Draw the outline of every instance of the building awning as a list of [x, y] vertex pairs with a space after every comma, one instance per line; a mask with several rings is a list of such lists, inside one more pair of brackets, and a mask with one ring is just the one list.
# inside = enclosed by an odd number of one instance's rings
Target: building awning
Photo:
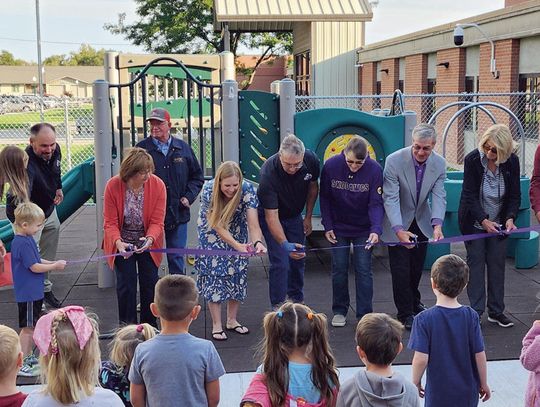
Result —
[[298, 22], [328, 21], [341, 22], [354, 22], [371, 21], [373, 14], [368, 0], [290, 0], [286, 1], [280, 0], [214, 0], [215, 20], [215, 28], [220, 32], [222, 23], [228, 23], [229, 31], [252, 32], [279, 31], [292, 31], [293, 23]]

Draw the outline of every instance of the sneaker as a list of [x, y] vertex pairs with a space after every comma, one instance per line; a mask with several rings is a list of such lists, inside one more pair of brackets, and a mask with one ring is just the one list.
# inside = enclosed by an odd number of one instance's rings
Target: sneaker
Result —
[[29, 360], [27, 360], [31, 357], [26, 357], [23, 363], [23, 364], [18, 373], [18, 376], [27, 377], [35, 377], [40, 375], [40, 368], [39, 364], [30, 365]]
[[138, 303], [136, 309], [136, 311], [140, 313], [141, 309], [141, 305], [142, 304]]
[[514, 324], [505, 314], [501, 313], [501, 314], [490, 316], [488, 316], [488, 320], [489, 322], [498, 324], [501, 327], [506, 328], [514, 326]]
[[52, 291], [50, 291], [44, 293], [44, 302], [48, 305], [53, 308], [61, 308], [62, 306], [61, 302], [56, 298]]
[[336, 314], [333, 318], [331, 324], [335, 327], [342, 327], [346, 325], [346, 318], [344, 315]]
[[26, 356], [23, 361], [23, 364], [26, 363], [32, 366], [39, 364], [39, 360], [38, 359], [34, 354], [29, 354], [31, 355]]

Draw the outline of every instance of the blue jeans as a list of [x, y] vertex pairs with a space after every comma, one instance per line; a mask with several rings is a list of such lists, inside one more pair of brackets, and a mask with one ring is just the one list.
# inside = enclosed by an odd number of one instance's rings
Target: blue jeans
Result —
[[[268, 254], [270, 262], [269, 277], [269, 293], [271, 305], [274, 307], [284, 302], [287, 296], [292, 302], [302, 302], [304, 298], [303, 288], [304, 284], [304, 279], [305, 259], [297, 260], [292, 259], [289, 255], [278, 243], [272, 236], [265, 221], [264, 212], [259, 211], [259, 220], [267, 245]], [[305, 244], [305, 239], [302, 214], [292, 218], [279, 220], [288, 241], [292, 243], [296, 243]]]
[[368, 235], [361, 237], [350, 238], [348, 237], [336, 237], [337, 241], [336, 246], [339, 247], [332, 250], [332, 279], [333, 301], [332, 310], [335, 315], [338, 314], [346, 316], [350, 304], [350, 300], [348, 282], [348, 277], [350, 253], [350, 247], [351, 243], [355, 246], [353, 249], [353, 262], [355, 274], [356, 296], [356, 316], [358, 319], [368, 313], [372, 313], [373, 279], [371, 265], [371, 250], [365, 250], [364, 247]]
[[[165, 230], [166, 248], [185, 248], [187, 241], [187, 223], [181, 223], [175, 229]], [[167, 254], [168, 265], [169, 269], [169, 274], [185, 274], [184, 261], [184, 256], [177, 254]]]

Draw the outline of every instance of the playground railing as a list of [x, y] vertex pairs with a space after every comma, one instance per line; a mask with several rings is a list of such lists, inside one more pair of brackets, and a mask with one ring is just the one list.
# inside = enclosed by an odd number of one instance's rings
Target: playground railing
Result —
[[[447, 94], [403, 94], [404, 110], [416, 112], [418, 122], [428, 122], [431, 116], [440, 108], [448, 104], [459, 101], [474, 102], [495, 102], [508, 108], [517, 118], [523, 127], [525, 134], [523, 147], [518, 130], [518, 126], [508, 113], [487, 107], [488, 112], [479, 108], [470, 109], [458, 117], [451, 126], [447, 135], [446, 150], [446, 159], [450, 169], [461, 170], [463, 166], [463, 159], [466, 154], [477, 146], [477, 140], [493, 122], [493, 118], [499, 123], [508, 124], [517, 143], [516, 154], [521, 157], [521, 149], [525, 146], [525, 173], [530, 176], [532, 172], [534, 156], [539, 141], [540, 127], [540, 92], [516, 92], [512, 93], [469, 93]], [[388, 114], [392, 104], [392, 95], [354, 95], [350, 96], [296, 96], [296, 112], [322, 108], [348, 108], [378, 114]], [[441, 137], [446, 125], [452, 117], [461, 107], [456, 106], [445, 110], [436, 119], [434, 124], [436, 128], [438, 136]], [[442, 154], [442, 141], [440, 138], [435, 149]]]

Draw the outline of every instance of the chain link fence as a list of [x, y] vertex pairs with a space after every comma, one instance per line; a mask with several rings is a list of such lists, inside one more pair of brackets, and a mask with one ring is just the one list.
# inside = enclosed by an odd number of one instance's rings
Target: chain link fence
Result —
[[[449, 169], [462, 170], [464, 156], [476, 147], [478, 138], [494, 121], [509, 125], [516, 143], [516, 153], [521, 157], [522, 148], [525, 148], [524, 172], [530, 176], [532, 172], [534, 155], [538, 142], [540, 127], [540, 93], [489, 93], [433, 94], [403, 95], [405, 111], [416, 111], [418, 122], [427, 122], [437, 110], [451, 103], [461, 103], [446, 109], [437, 116], [434, 122], [438, 136], [436, 151], [443, 154], [443, 144]], [[92, 99], [82, 99], [43, 97], [43, 109], [41, 113], [41, 100], [36, 96], [0, 96], [0, 150], [4, 145], [14, 144], [23, 147], [28, 144], [29, 129], [32, 125], [41, 121], [41, 114], [44, 120], [54, 125], [63, 154], [62, 167], [63, 173], [86, 160], [94, 155], [94, 137]], [[390, 111], [393, 99], [391, 95], [372, 95], [368, 96], [338, 96], [330, 97], [296, 96], [296, 111], [333, 107], [348, 108], [383, 115]], [[523, 141], [516, 120], [506, 112], [493, 106], [480, 106], [467, 110], [456, 116], [458, 111], [470, 102], [493, 102], [505, 107], [513, 113], [523, 128], [524, 136]], [[446, 129], [446, 142], [442, 138]]]
[[0, 95], [0, 150], [7, 145], [17, 145], [24, 148], [28, 143], [30, 127], [42, 120], [51, 124], [56, 128], [57, 141], [61, 148], [63, 157], [62, 162], [62, 174], [94, 155], [94, 129], [92, 99], [57, 98], [53, 96], [44, 96], [42, 100], [39, 96], [29, 95], [18, 96], [14, 95]]
[[[479, 93], [403, 95], [405, 111], [412, 111], [416, 113], [418, 122], [428, 122], [437, 110], [452, 103], [457, 103], [438, 114], [433, 123], [436, 128], [438, 137], [436, 151], [442, 154], [444, 150], [449, 169], [463, 170], [463, 157], [477, 146], [478, 138], [495, 122], [508, 125], [516, 142], [516, 154], [521, 158], [523, 148], [525, 159], [521, 164], [523, 172], [529, 176], [532, 174], [534, 155], [538, 144], [540, 116], [540, 93], [522, 92], [514, 93]], [[296, 112], [313, 109], [324, 108], [348, 108], [376, 114], [387, 115], [391, 108], [393, 95], [371, 95], [367, 96], [342, 96], [330, 97], [296, 96]], [[503, 106], [512, 112], [515, 118], [502, 109], [494, 106], [480, 106], [469, 109], [458, 114], [458, 111], [473, 102], [490, 102]], [[522, 141], [518, 119], [524, 131], [524, 136]]]

